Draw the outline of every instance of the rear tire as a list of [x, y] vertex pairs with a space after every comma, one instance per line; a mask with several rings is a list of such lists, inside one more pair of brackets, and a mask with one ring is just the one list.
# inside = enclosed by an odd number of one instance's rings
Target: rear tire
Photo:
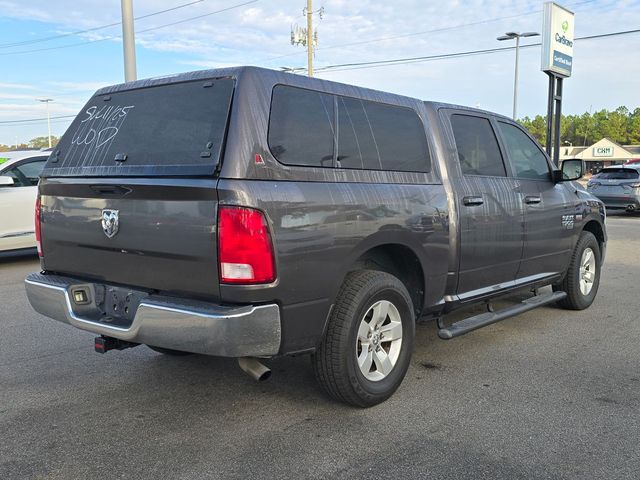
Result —
[[366, 270], [350, 272], [344, 281], [330, 317], [325, 335], [313, 358], [314, 369], [318, 382], [331, 397], [342, 402], [361, 407], [369, 407], [385, 401], [396, 391], [403, 379], [409, 366], [414, 341], [415, 317], [411, 298], [404, 285], [399, 279], [385, 272]]
[[566, 298], [558, 302], [558, 305], [566, 309], [581, 310], [588, 308], [594, 300], [597, 294], [600, 279], [601, 261], [600, 247], [595, 237], [591, 232], [583, 231], [571, 256], [568, 269], [562, 282], [553, 286], [553, 291], [564, 291], [568, 294]]
[[148, 345], [147, 344], [148, 348], [149, 348], [159, 353], [172, 356], [185, 356], [192, 355], [192, 352], [188, 352], [170, 349]]

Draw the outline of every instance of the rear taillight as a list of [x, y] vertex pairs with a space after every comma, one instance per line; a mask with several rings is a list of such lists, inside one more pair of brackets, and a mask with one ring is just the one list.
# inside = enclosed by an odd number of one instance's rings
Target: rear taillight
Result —
[[42, 245], [41, 240], [41, 201], [38, 195], [35, 205], [35, 236], [37, 247], [39, 257], [43, 257]]
[[273, 247], [269, 230], [264, 214], [257, 210], [242, 207], [226, 206], [220, 206], [218, 220], [218, 252], [220, 279], [222, 283], [245, 284], [272, 283], [275, 279], [275, 265]]

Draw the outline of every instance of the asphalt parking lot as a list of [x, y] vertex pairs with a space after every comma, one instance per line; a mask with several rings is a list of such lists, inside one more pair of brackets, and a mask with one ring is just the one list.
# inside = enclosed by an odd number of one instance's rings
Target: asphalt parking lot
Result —
[[434, 324], [419, 325], [411, 369], [398, 392], [386, 403], [364, 411], [333, 403], [317, 388], [307, 357], [272, 360], [273, 376], [267, 383], [256, 383], [240, 371], [234, 360], [200, 356], [166, 357], [143, 347], [100, 355], [93, 352], [92, 335], [41, 317], [29, 308], [22, 283], [25, 274], [38, 269], [38, 261], [30, 257], [0, 260], [0, 479], [174, 478], [179, 479], [224, 478], [459, 478], [640, 479], [640, 297], [637, 283], [640, 278], [640, 216], [619, 215], [608, 218], [609, 246], [598, 298], [587, 312], [569, 312], [553, 307], [539, 309], [449, 342], [438, 340]]

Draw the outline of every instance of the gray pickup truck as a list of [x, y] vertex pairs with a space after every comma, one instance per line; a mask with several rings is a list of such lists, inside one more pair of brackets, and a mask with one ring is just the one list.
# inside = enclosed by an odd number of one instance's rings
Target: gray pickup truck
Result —
[[[36, 312], [95, 334], [95, 349], [100, 352], [144, 344], [164, 354], [194, 353], [238, 358], [241, 367], [258, 380], [270, 375], [261, 358], [309, 353], [320, 385], [335, 399], [358, 406], [370, 406], [386, 400], [398, 388], [410, 364], [416, 319], [436, 319], [441, 339], [449, 339], [550, 302], [576, 311], [588, 307], [596, 296], [606, 243], [605, 210], [601, 202], [571, 181], [582, 175], [582, 163], [568, 160], [559, 171], [529, 134], [512, 120], [490, 112], [415, 99], [302, 76], [250, 67], [194, 72], [102, 88], [89, 100], [50, 156], [41, 176], [36, 212], [36, 231], [42, 270], [26, 277], [26, 293]], [[460, 307], [489, 300], [518, 290], [533, 292], [521, 304], [448, 323], [446, 314]], [[538, 288], [551, 285], [549, 293], [539, 293]]]

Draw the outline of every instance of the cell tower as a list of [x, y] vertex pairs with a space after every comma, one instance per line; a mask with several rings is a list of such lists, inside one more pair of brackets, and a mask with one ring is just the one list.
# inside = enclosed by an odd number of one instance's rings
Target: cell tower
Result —
[[292, 25], [291, 30], [291, 45], [302, 45], [307, 48], [308, 66], [308, 76], [313, 77], [313, 50], [318, 42], [318, 31], [313, 29], [313, 15], [317, 13], [320, 19], [322, 19], [324, 14], [324, 7], [322, 7], [316, 11], [313, 11], [312, 0], [307, 0], [307, 7], [303, 9], [303, 14], [307, 19], [307, 28], [300, 27], [296, 24]]

